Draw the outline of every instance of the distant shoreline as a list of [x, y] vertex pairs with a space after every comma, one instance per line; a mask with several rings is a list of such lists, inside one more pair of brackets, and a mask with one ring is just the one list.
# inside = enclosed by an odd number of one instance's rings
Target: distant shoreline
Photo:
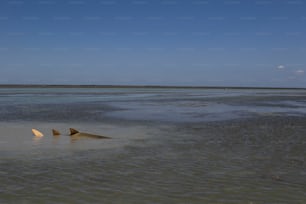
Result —
[[0, 84], [0, 88], [158, 88], [162, 89], [166, 88], [175, 89], [264, 89], [285, 90], [306, 90], [306, 88], [299, 88], [279, 87], [247, 87], [241, 86], [243, 87], [233, 86], [182, 86], [175, 86], [155, 85], [60, 85], [62, 84], [57, 85], [53, 85], [45, 84], [46, 85], [40, 84], [2, 84], [1, 86]]

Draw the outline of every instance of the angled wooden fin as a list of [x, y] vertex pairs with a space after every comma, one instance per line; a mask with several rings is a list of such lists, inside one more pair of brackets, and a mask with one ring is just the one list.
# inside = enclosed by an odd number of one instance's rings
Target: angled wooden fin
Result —
[[57, 136], [61, 135], [59, 131], [54, 129], [52, 129], [53, 136]]
[[72, 128], [70, 128], [70, 136], [74, 135], [75, 134], [79, 133], [80, 132]]
[[35, 137], [42, 137], [43, 135], [41, 132], [35, 129], [32, 129], [32, 133], [33, 133]]

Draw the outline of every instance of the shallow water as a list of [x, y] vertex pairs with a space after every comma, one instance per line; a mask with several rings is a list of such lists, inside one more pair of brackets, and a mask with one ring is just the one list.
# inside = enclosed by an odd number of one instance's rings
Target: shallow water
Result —
[[[306, 165], [305, 161], [306, 149], [306, 92], [294, 90], [248, 90], [164, 89], [29, 89], [0, 89], [0, 203], [234, 203], [306, 203]], [[110, 136], [112, 140], [100, 140], [88, 139], [74, 140], [67, 136], [69, 126], [85, 132]], [[31, 133], [32, 127], [41, 130], [46, 136], [36, 139]], [[52, 137], [51, 132], [52, 127], [59, 130], [64, 134], [59, 137]]]

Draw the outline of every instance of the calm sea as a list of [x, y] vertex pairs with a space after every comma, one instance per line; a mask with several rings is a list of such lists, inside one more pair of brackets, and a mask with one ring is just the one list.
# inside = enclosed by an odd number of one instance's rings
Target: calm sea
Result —
[[[163, 88], [0, 88], [0, 203], [153, 203], [192, 203], [268, 204], [306, 203], [306, 90], [272, 89], [187, 89]], [[69, 127], [85, 132], [110, 136], [111, 140], [84, 139], [76, 140], [68, 136]], [[44, 132], [44, 138], [34, 138], [31, 132], [32, 127]], [[59, 137], [52, 137], [51, 129], [58, 129], [63, 135]]]

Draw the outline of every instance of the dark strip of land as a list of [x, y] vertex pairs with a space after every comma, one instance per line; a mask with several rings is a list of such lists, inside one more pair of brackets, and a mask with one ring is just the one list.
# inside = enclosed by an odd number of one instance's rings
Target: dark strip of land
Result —
[[306, 90], [306, 88], [282, 87], [248, 87], [228, 86], [230, 87], [222, 86], [174, 86], [154, 85], [62, 85], [36, 84], [2, 84], [1, 86], [0, 84], [0, 88], [163, 88], [184, 89], [267, 89], [284, 90], [288, 89], [289, 90]]

